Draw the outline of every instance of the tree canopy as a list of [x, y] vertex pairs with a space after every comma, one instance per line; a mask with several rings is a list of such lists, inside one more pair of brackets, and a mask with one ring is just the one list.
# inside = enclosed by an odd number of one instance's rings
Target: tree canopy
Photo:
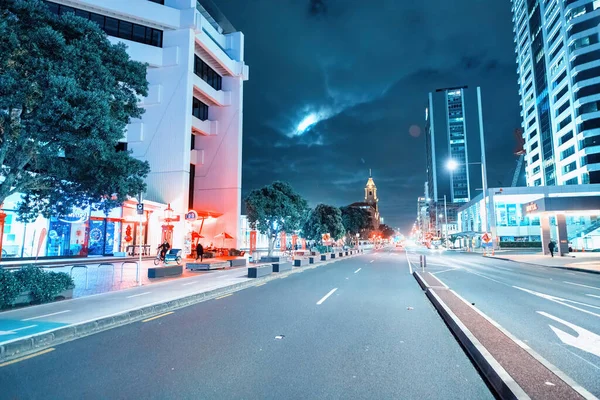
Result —
[[305, 237], [311, 240], [321, 240], [323, 234], [328, 233], [330, 234], [332, 239], [337, 240], [341, 238], [345, 233], [344, 226], [342, 220], [342, 214], [339, 208], [333, 206], [322, 204], [318, 204], [310, 213], [303, 227], [303, 232]]
[[351, 235], [353, 236], [366, 230], [370, 230], [372, 227], [372, 222], [370, 213], [366, 210], [358, 207], [347, 206], [341, 208], [342, 219], [345, 230]]
[[383, 239], [388, 239], [394, 236], [395, 234], [395, 230], [387, 225], [383, 224], [381, 224], [379, 228], [380, 231]]
[[306, 200], [296, 193], [292, 187], [286, 182], [277, 181], [262, 188], [253, 190], [245, 199], [246, 211], [248, 221], [252, 227], [261, 233], [269, 236], [269, 255], [271, 254], [277, 237], [280, 232], [294, 232], [299, 230], [304, 222], [308, 211], [308, 206]]
[[33, 219], [40, 213], [45, 215], [69, 213], [73, 206], [109, 209], [119, 205], [130, 196], [135, 196], [146, 189], [144, 180], [149, 171], [149, 164], [132, 157], [129, 152], [116, 152], [117, 143], [124, 137], [124, 130], [132, 118], [140, 118], [144, 110], [138, 106], [138, 97], [147, 95], [146, 65], [130, 60], [124, 44], [112, 45], [104, 32], [94, 23], [69, 13], [58, 16], [50, 12], [41, 0], [0, 0], [0, 132], [0, 204], [11, 194], [23, 193], [19, 213], [23, 219]]

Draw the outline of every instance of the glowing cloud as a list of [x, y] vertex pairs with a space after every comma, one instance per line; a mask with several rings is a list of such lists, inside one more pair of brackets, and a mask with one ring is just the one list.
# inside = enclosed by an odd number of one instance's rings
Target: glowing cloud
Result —
[[296, 131], [298, 135], [299, 135], [303, 133], [309, 128], [313, 125], [320, 121], [319, 120], [316, 114], [312, 113], [308, 115], [298, 124]]

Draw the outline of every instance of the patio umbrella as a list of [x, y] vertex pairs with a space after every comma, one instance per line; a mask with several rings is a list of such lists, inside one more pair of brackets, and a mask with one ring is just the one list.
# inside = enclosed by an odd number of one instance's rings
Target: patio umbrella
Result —
[[226, 239], [233, 239], [233, 236], [225, 232], [223, 232], [215, 236], [215, 239], [220, 238], [221, 238], [223, 239], [223, 243], [222, 247], [224, 247], [224, 243]]

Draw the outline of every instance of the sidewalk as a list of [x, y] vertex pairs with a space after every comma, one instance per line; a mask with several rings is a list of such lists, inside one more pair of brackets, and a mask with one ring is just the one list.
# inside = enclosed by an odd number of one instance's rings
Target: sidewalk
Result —
[[170, 279], [144, 286], [135, 286], [127, 289], [6, 311], [0, 313], [0, 362], [24, 354], [129, 323], [162, 314], [167, 312], [272, 280], [360, 255], [338, 258], [285, 272], [254, 279], [248, 278], [246, 267], [189, 273], [200, 276], [188, 276], [183, 279]]
[[559, 256], [552, 257], [548, 255], [544, 255], [540, 252], [533, 254], [500, 253], [496, 252], [495, 256], [488, 256], [492, 258], [507, 260], [522, 263], [550, 267], [576, 270], [589, 272], [600, 273], [600, 253], [596, 252], [582, 253], [569, 253], [569, 255], [563, 257]]

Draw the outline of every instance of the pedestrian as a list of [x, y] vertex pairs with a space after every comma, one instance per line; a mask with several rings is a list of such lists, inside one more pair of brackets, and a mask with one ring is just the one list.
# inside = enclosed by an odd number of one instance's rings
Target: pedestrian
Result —
[[203, 257], [204, 249], [201, 243], [199, 242], [198, 241], [196, 248], [196, 259], [197, 261], [199, 257], [202, 263], [203, 260]]
[[551, 255], [551, 257], [555, 257], [554, 256], [555, 243], [552, 241], [550, 241], [548, 245], [549, 250]]
[[159, 247], [160, 251], [160, 257], [163, 261], [165, 258], [167, 253], [170, 248], [170, 245], [166, 239]]

